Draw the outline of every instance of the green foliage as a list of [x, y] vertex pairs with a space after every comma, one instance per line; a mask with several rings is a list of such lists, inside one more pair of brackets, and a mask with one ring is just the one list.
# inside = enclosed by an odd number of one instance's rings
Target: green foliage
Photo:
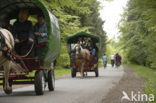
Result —
[[67, 47], [64, 42], [63, 44], [62, 42], [61, 47], [60, 56], [57, 60], [57, 66], [64, 66], [69, 65], [70, 61], [67, 49]]
[[66, 69], [59, 66], [56, 66], [55, 73], [56, 78], [57, 77], [70, 74], [71, 73], [71, 69], [70, 68]]
[[28, 20], [30, 20], [34, 26], [37, 22], [37, 19], [34, 17], [29, 17]]
[[104, 22], [99, 18], [99, 13], [98, 11], [100, 7], [99, 2], [96, 0], [43, 0], [43, 2], [54, 15], [58, 18], [60, 26], [61, 32], [61, 51], [60, 56], [57, 60], [57, 65], [66, 66], [64, 65], [69, 65], [69, 58], [66, 45], [65, 38], [69, 35], [74, 34], [81, 31], [87, 31], [100, 36], [103, 40], [102, 41], [102, 48], [101, 54], [105, 52], [103, 52], [105, 49], [105, 33], [103, 30], [102, 26]]
[[152, 0], [149, 3], [149, 0], [130, 0], [127, 6], [129, 7], [125, 10], [125, 12], [119, 26], [121, 34], [122, 34], [120, 38], [120, 44], [124, 52], [124, 54], [127, 58], [128, 61], [134, 63], [145, 65], [146, 65], [152, 68], [156, 68], [156, 44], [156, 34], [155, 36], [156, 30], [156, 12], [155, 14], [156, 6], [156, 1]]
[[107, 40], [106, 43], [106, 51], [107, 49], [106, 54], [108, 58], [108, 62], [110, 62], [110, 57], [112, 54], [116, 55], [114, 54], [118, 53], [119, 49], [118, 51], [119, 48], [117, 48], [118, 46], [116, 41], [109, 39], [111, 40]]

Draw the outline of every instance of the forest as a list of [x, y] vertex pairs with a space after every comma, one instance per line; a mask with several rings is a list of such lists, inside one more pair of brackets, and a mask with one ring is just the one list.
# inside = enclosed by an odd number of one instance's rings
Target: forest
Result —
[[[68, 64], [69, 64], [69, 59], [67, 51], [66, 43], [65, 38], [69, 35], [73, 34], [80, 31], [86, 31], [99, 36], [102, 40], [101, 46], [101, 56], [105, 53], [109, 54], [113, 53], [117, 51], [121, 53], [123, 57], [123, 63], [133, 63], [150, 67], [151, 68], [156, 68], [156, 34], [155, 36], [156, 30], [156, 11], [156, 1], [154, 0], [141, 0], [129, 0], [123, 14], [122, 13], [122, 18], [119, 23], [118, 25], [120, 32], [119, 42], [116, 43], [116, 42], [112, 40], [108, 40], [106, 33], [103, 29], [102, 26], [104, 25], [104, 21], [99, 17], [99, 9], [104, 9], [104, 7], [102, 8], [97, 0], [43, 0], [43, 2], [56, 17], [58, 18], [60, 26], [61, 32], [61, 51], [60, 56], [57, 60], [59, 64], [58, 65], [64, 66]], [[106, 43], [108, 42], [106, 41], [112, 41], [110, 42]], [[107, 47], [105, 46], [108, 45]], [[114, 45], [116, 46], [111, 46]]]
[[106, 50], [105, 47], [106, 34], [102, 27], [102, 26], [104, 23], [100, 17], [99, 16], [99, 9], [101, 8], [100, 3], [96, 0], [43, 0], [43, 2], [48, 8], [58, 19], [60, 25], [61, 33], [61, 50], [59, 58], [57, 60], [57, 65], [61, 66], [65, 66], [69, 64], [69, 58], [67, 50], [66, 42], [65, 38], [69, 35], [82, 31], [86, 31], [92, 34], [97, 35], [102, 39], [101, 45], [102, 47], [100, 54], [104, 54], [105, 50]]
[[133, 63], [150, 67], [151, 68], [156, 68], [156, 18], [156, 1], [154, 0], [129, 0], [129, 1], [126, 8], [125, 7], [125, 11], [119, 24], [119, 28], [121, 33], [120, 40], [118, 44], [119, 51], [121, 49], [123, 56], [124, 54], [125, 62]]

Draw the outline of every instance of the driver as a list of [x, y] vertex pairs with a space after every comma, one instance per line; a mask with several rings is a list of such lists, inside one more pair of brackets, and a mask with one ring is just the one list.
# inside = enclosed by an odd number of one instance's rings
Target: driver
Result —
[[28, 10], [27, 9], [23, 9], [21, 10], [20, 10], [18, 19], [17, 20], [13, 25], [13, 26], [12, 30], [15, 41], [15, 48], [16, 52], [20, 55], [22, 55], [22, 49], [24, 48], [21, 48], [26, 46], [28, 50], [28, 47], [32, 47], [31, 46], [34, 40], [32, 23], [28, 20], [29, 14]]

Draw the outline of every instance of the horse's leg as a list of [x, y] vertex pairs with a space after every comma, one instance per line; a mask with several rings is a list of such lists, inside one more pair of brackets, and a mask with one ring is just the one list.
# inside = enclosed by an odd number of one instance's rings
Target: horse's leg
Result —
[[83, 77], [82, 66], [82, 65], [81, 63], [80, 69], [80, 73], [81, 77]]
[[8, 78], [9, 80], [10, 67], [11, 69], [10, 65], [10, 61], [6, 61], [3, 65], [4, 71], [5, 85], [4, 83], [4, 91], [8, 94], [10, 94], [12, 91], [12, 89], [9, 85]]
[[81, 68], [81, 77], [84, 77], [84, 63], [82, 63]]
[[[87, 71], [84, 71], [85, 76], [87, 76]], [[84, 69], [88, 67], [86, 67], [86, 62], [84, 65]]]

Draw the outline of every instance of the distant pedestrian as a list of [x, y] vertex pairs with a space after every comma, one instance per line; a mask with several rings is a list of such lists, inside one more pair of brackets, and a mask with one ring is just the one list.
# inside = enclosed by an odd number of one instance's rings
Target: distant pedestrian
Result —
[[117, 67], [121, 65], [121, 56], [117, 53], [115, 56], [115, 63]]
[[112, 67], [114, 67], [115, 59], [114, 54], [112, 54], [110, 58], [111, 59], [111, 63]]
[[105, 53], [103, 57], [102, 56], [104, 67], [105, 69], [107, 66], [107, 57]]

